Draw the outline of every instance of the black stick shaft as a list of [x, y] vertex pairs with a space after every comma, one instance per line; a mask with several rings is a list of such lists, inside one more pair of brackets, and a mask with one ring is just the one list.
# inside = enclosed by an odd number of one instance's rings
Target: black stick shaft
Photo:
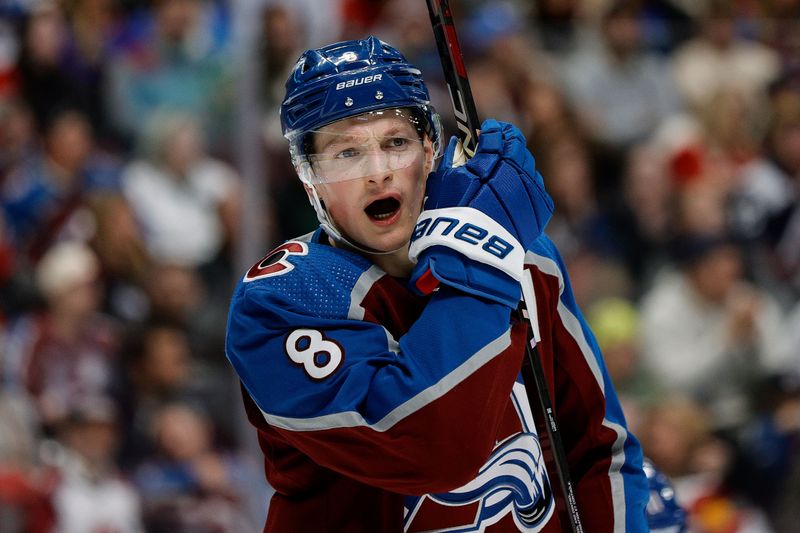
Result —
[[[480, 123], [468, 79], [448, 0], [426, 0], [446, 83], [448, 87], [458, 128], [458, 135], [467, 157], [472, 157], [477, 147], [477, 139]], [[523, 377], [528, 398], [532, 410], [539, 413], [540, 426], [544, 426], [552, 457], [552, 466], [558, 479], [562, 494], [563, 504], [563, 512], [559, 519], [564, 527], [570, 526], [573, 533], [583, 533], [583, 529], [559, 428], [557, 424], [548, 386], [533, 334], [535, 317], [528, 314], [524, 300], [521, 310], [531, 323], [526, 344], [527, 365], [523, 365]]]
[[448, 2], [444, 0], [426, 0], [445, 79], [450, 95], [453, 110], [457, 123], [459, 139], [468, 158], [473, 156], [477, 147], [477, 139], [480, 123], [468, 79]]

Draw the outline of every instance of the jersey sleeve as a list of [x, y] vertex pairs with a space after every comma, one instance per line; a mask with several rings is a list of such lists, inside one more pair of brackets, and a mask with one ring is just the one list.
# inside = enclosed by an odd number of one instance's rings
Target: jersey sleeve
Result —
[[[226, 352], [246, 390], [267, 421], [287, 441], [318, 464], [365, 483], [402, 494], [442, 492], [464, 484], [474, 476], [494, 446], [494, 436], [522, 361], [518, 339], [525, 331], [512, 325], [510, 308], [444, 287], [431, 297], [416, 322], [396, 341], [382, 325], [342, 315], [311, 312], [294, 298], [271, 287], [268, 283], [241, 283], [234, 295], [229, 316]], [[319, 275], [302, 283], [332, 283]]]
[[574, 299], [564, 264], [554, 245], [545, 237], [541, 237], [535, 248], [526, 255], [527, 270], [534, 283], [542, 339], [538, 346], [560, 428], [584, 529], [593, 532], [648, 532], [644, 511], [648, 498], [647, 480], [642, 469], [642, 451], [637, 439], [628, 431], [623, 413], [597, 344]]

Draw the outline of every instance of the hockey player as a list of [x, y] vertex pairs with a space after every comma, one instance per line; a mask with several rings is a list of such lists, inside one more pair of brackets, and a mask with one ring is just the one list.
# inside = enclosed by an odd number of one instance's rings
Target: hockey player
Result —
[[298, 60], [287, 82], [280, 116], [296, 170], [319, 217], [319, 230], [283, 243], [250, 269], [235, 289], [229, 314], [226, 353], [241, 379], [247, 416], [257, 429], [269, 481], [274, 489], [265, 532], [519, 531], [562, 531], [554, 511], [553, 481], [548, 476], [520, 374], [527, 326], [516, 314], [523, 275], [533, 279], [542, 339], [539, 348], [557, 412], [586, 532], [647, 532], [645, 513], [648, 491], [638, 442], [630, 433], [593, 337], [575, 304], [564, 266], [553, 244], [542, 233], [553, 207], [517, 127], [489, 120], [483, 124], [476, 155], [464, 166], [453, 168], [454, 140], [447, 147], [437, 170], [433, 172], [441, 140], [440, 126], [421, 75], [396, 49], [372, 37], [307, 51]]

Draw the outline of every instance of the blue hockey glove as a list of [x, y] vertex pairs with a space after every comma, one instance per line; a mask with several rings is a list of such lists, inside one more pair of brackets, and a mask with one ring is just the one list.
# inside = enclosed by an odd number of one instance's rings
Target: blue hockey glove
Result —
[[520, 286], [525, 250], [530, 248], [542, 232], [552, 213], [554, 203], [544, 189], [542, 177], [535, 169], [534, 160], [527, 148], [524, 136], [514, 125], [487, 120], [483, 123], [475, 156], [463, 166], [452, 168], [457, 139], [452, 138], [439, 167], [428, 176], [425, 203], [412, 236], [409, 257], [417, 263], [410, 279], [414, 288], [423, 293], [430, 293], [440, 282], [499, 302], [515, 308], [520, 300]]

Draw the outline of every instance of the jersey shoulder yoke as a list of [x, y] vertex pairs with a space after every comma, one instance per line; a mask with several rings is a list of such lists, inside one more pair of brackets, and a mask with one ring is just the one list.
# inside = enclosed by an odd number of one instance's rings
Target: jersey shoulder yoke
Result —
[[372, 263], [359, 255], [323, 244], [292, 239], [277, 247], [249, 269], [241, 281], [236, 296], [247, 297], [247, 293], [258, 293], [258, 298], [266, 298], [280, 305], [291, 305], [296, 311], [324, 318], [347, 318], [352, 293], [360, 278], [372, 267]]

